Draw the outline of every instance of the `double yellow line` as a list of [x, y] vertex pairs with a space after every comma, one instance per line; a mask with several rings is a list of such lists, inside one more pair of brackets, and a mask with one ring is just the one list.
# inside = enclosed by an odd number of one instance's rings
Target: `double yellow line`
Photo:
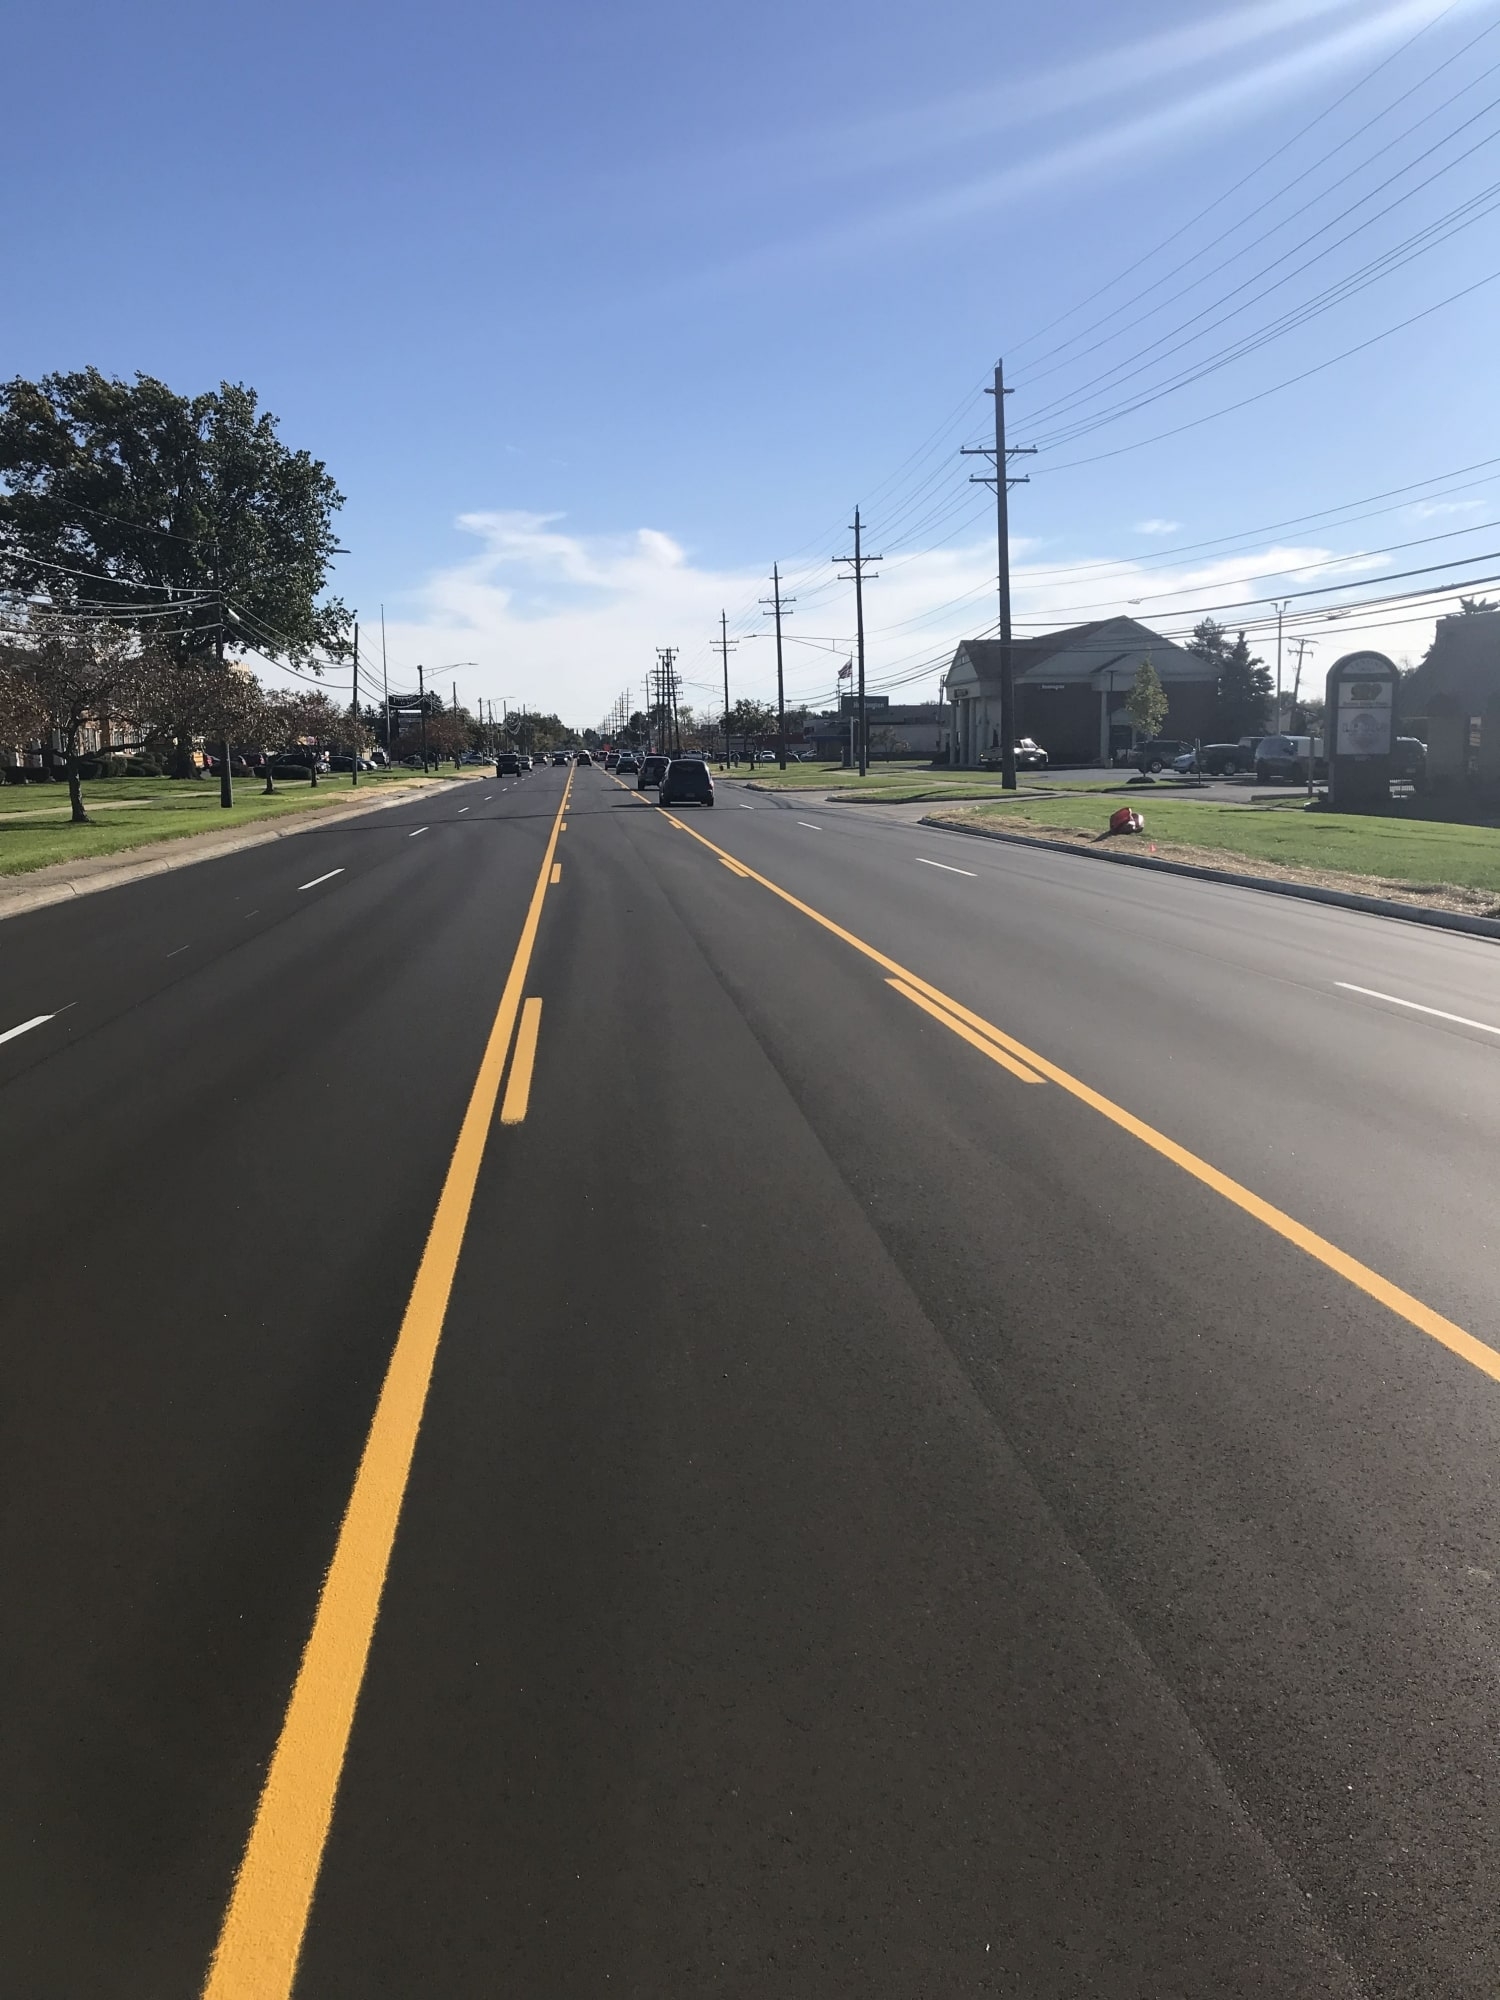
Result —
[[514, 1124], [525, 1118], [542, 1003], [523, 995], [572, 783], [571, 769], [457, 1140], [387, 1373], [203, 1992], [205, 2000], [286, 2000], [292, 1989], [442, 1329], [484, 1152], [513, 1038], [516, 1044], [500, 1122]]
[[1500, 1382], [1500, 1352], [1098, 1091], [1000, 1029], [737, 858], [729, 855], [683, 820], [668, 813], [669, 824], [692, 837], [742, 877], [752, 881], [880, 967], [895, 990], [1022, 1081], [1053, 1083], [1237, 1208], [1493, 1380]]

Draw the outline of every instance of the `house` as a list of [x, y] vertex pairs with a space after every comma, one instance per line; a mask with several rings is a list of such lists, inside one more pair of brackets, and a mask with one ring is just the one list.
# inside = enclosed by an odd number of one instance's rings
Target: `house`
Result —
[[1420, 729], [1427, 744], [1426, 781], [1440, 790], [1474, 780], [1489, 786], [1500, 784], [1500, 609], [1443, 616], [1436, 621], [1434, 640], [1418, 669], [1400, 689], [1398, 727], [1408, 733], [1425, 717]]
[[[1134, 737], [1125, 702], [1139, 666], [1148, 658], [1161, 679], [1170, 706], [1161, 733], [1191, 742], [1214, 735], [1218, 677], [1212, 665], [1132, 618], [1123, 615], [1012, 642], [1016, 738], [1033, 737], [1057, 764], [1108, 763], [1115, 752], [1129, 747]], [[958, 766], [972, 767], [1000, 747], [1000, 641], [987, 639], [961, 641], [945, 678]]]

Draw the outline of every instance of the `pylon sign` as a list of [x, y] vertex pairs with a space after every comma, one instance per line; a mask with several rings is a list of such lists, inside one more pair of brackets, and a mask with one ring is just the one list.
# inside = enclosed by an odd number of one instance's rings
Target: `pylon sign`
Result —
[[1397, 698], [1401, 674], [1389, 657], [1375, 651], [1361, 651], [1340, 657], [1328, 672], [1325, 736], [1328, 747], [1330, 805], [1339, 810], [1383, 810], [1389, 805], [1391, 765], [1397, 731]]

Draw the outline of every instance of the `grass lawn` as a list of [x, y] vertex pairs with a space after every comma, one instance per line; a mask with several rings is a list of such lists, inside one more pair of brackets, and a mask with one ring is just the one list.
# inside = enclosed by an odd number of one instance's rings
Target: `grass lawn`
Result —
[[[1270, 863], [1288, 869], [1356, 875], [1414, 890], [1455, 888], [1500, 896], [1500, 829], [1403, 818], [1337, 814], [1291, 806], [1259, 808], [1149, 796], [1131, 801], [1143, 815], [1146, 831], [1131, 844], [1142, 848], [1153, 842], [1168, 859], [1191, 849], [1193, 858]], [[1115, 800], [1057, 799], [985, 805], [952, 816], [956, 824], [980, 822], [1027, 832], [1092, 835], [1102, 832]]]
[[[235, 779], [235, 805], [227, 812], [220, 807], [218, 780], [117, 779], [84, 785], [84, 800], [95, 823], [73, 827], [65, 785], [0, 786], [0, 877], [27, 872], [56, 862], [106, 855], [163, 839], [199, 834], [331, 807], [421, 781], [419, 773], [361, 773], [357, 789], [351, 787], [348, 773], [324, 776], [316, 788], [303, 781], [278, 780], [277, 796], [266, 798], [257, 779]], [[452, 782], [447, 773], [438, 782]]]
[[[839, 763], [789, 765], [785, 774], [773, 766], [728, 775], [752, 777], [757, 786], [770, 790], [834, 792], [844, 802], [873, 797], [883, 803], [907, 803], [959, 799], [986, 799], [1003, 795], [1001, 773], [954, 772], [921, 759], [872, 764], [865, 778]], [[1020, 781], [1023, 788], [1046, 785], [1046, 773], [1022, 774]], [[1121, 776], [1100, 771], [1097, 782], [1100, 787], [1120, 784]]]

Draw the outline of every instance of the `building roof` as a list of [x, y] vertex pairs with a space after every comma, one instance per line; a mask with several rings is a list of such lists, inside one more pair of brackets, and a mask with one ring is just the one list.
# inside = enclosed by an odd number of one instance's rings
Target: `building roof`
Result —
[[[1148, 655], [1163, 681], [1217, 679], [1214, 666], [1130, 617], [1120, 616], [1012, 641], [1013, 672], [1017, 682], [1043, 683], [1092, 682], [1112, 671], [1132, 674]], [[944, 684], [997, 681], [1000, 673], [1001, 645], [999, 639], [974, 639], [959, 644]]]

